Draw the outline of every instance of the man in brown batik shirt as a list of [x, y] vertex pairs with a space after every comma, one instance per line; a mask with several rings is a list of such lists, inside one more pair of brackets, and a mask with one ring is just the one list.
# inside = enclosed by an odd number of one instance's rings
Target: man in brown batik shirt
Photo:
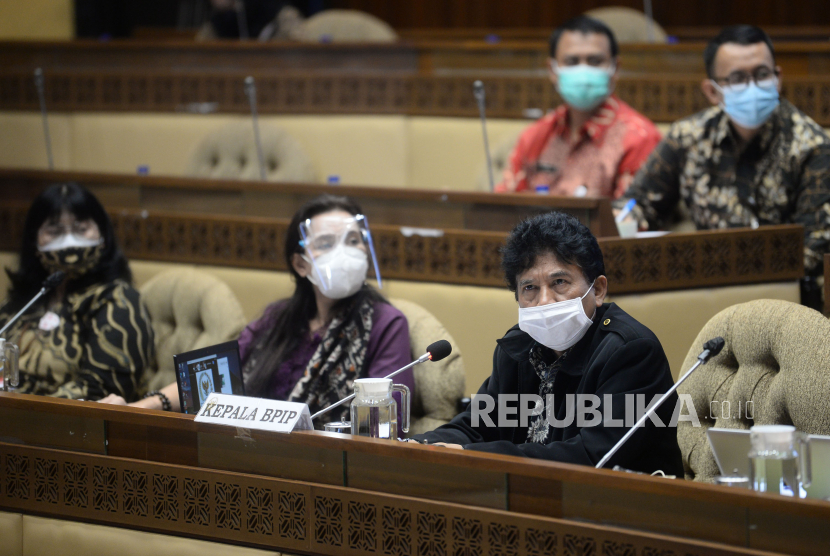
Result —
[[773, 48], [768, 35], [756, 27], [742, 25], [725, 28], [706, 48], [705, 57], [708, 78], [701, 86], [713, 107], [675, 123], [638, 173], [629, 189], [616, 205], [617, 210], [633, 197], [638, 204], [632, 212], [642, 230], [663, 227], [680, 199], [684, 201], [698, 230], [791, 223], [804, 225], [805, 231], [804, 265], [807, 275], [821, 275], [823, 254], [830, 251], [830, 139], [819, 125], [787, 101], [779, 100], [780, 68], [775, 65]]

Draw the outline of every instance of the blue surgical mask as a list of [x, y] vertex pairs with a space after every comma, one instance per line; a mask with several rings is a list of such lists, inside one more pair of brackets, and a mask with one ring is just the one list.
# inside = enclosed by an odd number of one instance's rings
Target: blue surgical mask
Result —
[[603, 103], [610, 94], [610, 78], [614, 71], [613, 66], [609, 68], [600, 68], [583, 64], [573, 66], [561, 67], [553, 63], [552, 68], [558, 77], [557, 83], [557, 89], [566, 104], [581, 111], [590, 111]]
[[762, 126], [770, 117], [779, 104], [779, 95], [775, 81], [771, 87], [761, 87], [753, 82], [744, 89], [737, 92], [729, 86], [721, 87], [715, 83], [715, 87], [723, 94], [723, 100], [721, 106], [732, 121], [743, 128], [756, 129]]

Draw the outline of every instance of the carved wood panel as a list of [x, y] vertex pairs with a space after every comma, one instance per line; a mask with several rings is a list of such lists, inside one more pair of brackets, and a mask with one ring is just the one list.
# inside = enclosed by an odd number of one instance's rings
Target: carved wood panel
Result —
[[[472, 92], [473, 76], [450, 76], [361, 73], [335, 74], [218, 70], [214, 73], [202, 68], [196, 73], [165, 73], [161, 70], [142, 67], [133, 72], [109, 73], [93, 70], [50, 70], [45, 73], [46, 107], [55, 112], [117, 111], [144, 112], [170, 112], [203, 108], [224, 113], [249, 113], [249, 108], [243, 84], [246, 75], [256, 77], [258, 110], [264, 114], [394, 114], [422, 116], [478, 117], [477, 107]], [[619, 97], [654, 122], [673, 122], [710, 106], [700, 90], [701, 75], [664, 75], [622, 76], [615, 89]], [[498, 75], [485, 78], [488, 117], [525, 118], [525, 110], [534, 108], [546, 110], [559, 104], [561, 99], [546, 78]], [[830, 77], [817, 76], [791, 76], [783, 81], [782, 94], [821, 125], [830, 126]], [[30, 73], [11, 70], [0, 73], [0, 110], [40, 110]]]
[[[602, 238], [598, 240], [604, 255], [610, 294], [615, 295], [627, 293], [670, 290], [697, 287], [792, 280], [803, 275], [802, 261], [803, 235], [800, 227], [790, 226], [681, 234], [642, 239]], [[128, 258], [243, 267], [286, 271], [282, 254], [287, 221], [250, 218], [112, 210], [110, 214], [119, 242]], [[498, 232], [445, 231], [442, 237], [404, 236], [397, 226], [373, 225], [373, 234], [382, 278], [499, 287], [504, 287], [500, 251], [506, 235]], [[0, 206], [0, 249], [16, 251], [20, 243], [26, 205]]]
[[452, 504], [255, 476], [0, 443], [0, 467], [3, 471], [0, 505], [3, 509], [161, 532], [197, 536], [220, 542], [241, 543], [289, 551], [303, 551], [331, 555], [381, 554], [386, 555], [485, 556], [522, 555], [645, 556], [656, 555], [697, 556], [739, 553], [725, 546], [651, 535], [621, 529]]

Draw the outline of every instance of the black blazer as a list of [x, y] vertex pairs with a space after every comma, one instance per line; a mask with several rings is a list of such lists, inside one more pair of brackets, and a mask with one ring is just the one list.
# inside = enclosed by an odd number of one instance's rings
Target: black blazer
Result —
[[[615, 419], [625, 419], [626, 394], [645, 394], [645, 406], [657, 395], [665, 393], [673, 384], [669, 364], [659, 340], [651, 331], [611, 302], [597, 309], [591, 327], [563, 361], [554, 381], [554, 412], [559, 422], [566, 418], [566, 395], [593, 394], [600, 398], [599, 414], [605, 415], [606, 394], [611, 396], [611, 416]], [[472, 407], [468, 408], [447, 424], [415, 438], [422, 441], [461, 444], [466, 449], [594, 466], [629, 429], [625, 427], [587, 426], [580, 428], [575, 417], [568, 426], [550, 427], [547, 444], [527, 443], [528, 426], [488, 427], [484, 418], [472, 427]], [[608, 468], [618, 465], [628, 469], [649, 473], [659, 469], [667, 474], [684, 477], [681, 454], [676, 437], [676, 427], [669, 427], [678, 399], [675, 393], [656, 412], [665, 427], [658, 427], [649, 420], [643, 428], [635, 433], [607, 464]], [[492, 375], [483, 383], [477, 395], [487, 394], [497, 401], [499, 394], [539, 394], [540, 379], [529, 363], [529, 352], [535, 341], [515, 325], [500, 339], [494, 353]], [[520, 412], [518, 399], [503, 404], [512, 410], [508, 418], [517, 420]], [[498, 402], [489, 416], [497, 426]]]

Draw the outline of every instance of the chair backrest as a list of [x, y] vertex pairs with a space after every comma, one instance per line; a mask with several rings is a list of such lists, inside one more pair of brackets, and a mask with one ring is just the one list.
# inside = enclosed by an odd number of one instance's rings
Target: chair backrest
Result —
[[706, 341], [719, 335], [725, 339], [725, 346], [722, 352], [692, 374], [678, 389], [678, 393], [689, 395], [701, 427], [686, 421], [679, 421], [677, 432], [687, 478], [708, 482], [719, 472], [706, 437], [708, 427], [747, 429], [754, 425], [789, 424], [808, 434], [830, 434], [830, 412], [827, 401], [830, 393], [830, 322], [817, 311], [791, 302], [776, 300], [758, 300], [732, 306], [715, 315], [703, 328], [691, 348], [683, 364], [681, 376], [692, 366]]
[[[186, 171], [188, 176], [227, 179], [260, 180], [260, 175], [258, 158], [252, 123], [249, 121], [235, 122], [215, 130], [203, 138], [190, 157]], [[311, 160], [299, 143], [282, 128], [260, 122], [259, 126], [267, 181], [298, 182], [309, 183], [317, 180]]]
[[171, 269], [158, 274], [140, 288], [142, 298], [149, 312], [154, 333], [158, 368], [156, 372], [146, 374], [142, 386], [144, 391], [160, 388], [175, 381], [172, 355], [236, 339], [246, 324], [242, 309], [234, 294], [224, 282], [208, 274], [190, 267]]
[[649, 21], [652, 25], [654, 43], [666, 43], [667, 35], [664, 29], [642, 12], [632, 8], [616, 6], [599, 8], [585, 12], [585, 14], [603, 22], [611, 29], [618, 43], [642, 43], [649, 42]]
[[357, 10], [329, 9], [314, 15], [303, 22], [297, 32], [292, 38], [305, 42], [393, 42], [398, 39], [395, 31], [385, 22], [370, 14]]
[[415, 389], [412, 401], [410, 430], [409, 435], [426, 432], [446, 423], [456, 415], [458, 400], [464, 396], [465, 386], [465, 375], [462, 356], [456, 343], [438, 319], [418, 304], [400, 299], [390, 299], [390, 303], [406, 316], [409, 328], [411, 350], [414, 357], [421, 356], [430, 344], [440, 339], [447, 339], [454, 348], [449, 356], [438, 362], [428, 362], [414, 367]]

